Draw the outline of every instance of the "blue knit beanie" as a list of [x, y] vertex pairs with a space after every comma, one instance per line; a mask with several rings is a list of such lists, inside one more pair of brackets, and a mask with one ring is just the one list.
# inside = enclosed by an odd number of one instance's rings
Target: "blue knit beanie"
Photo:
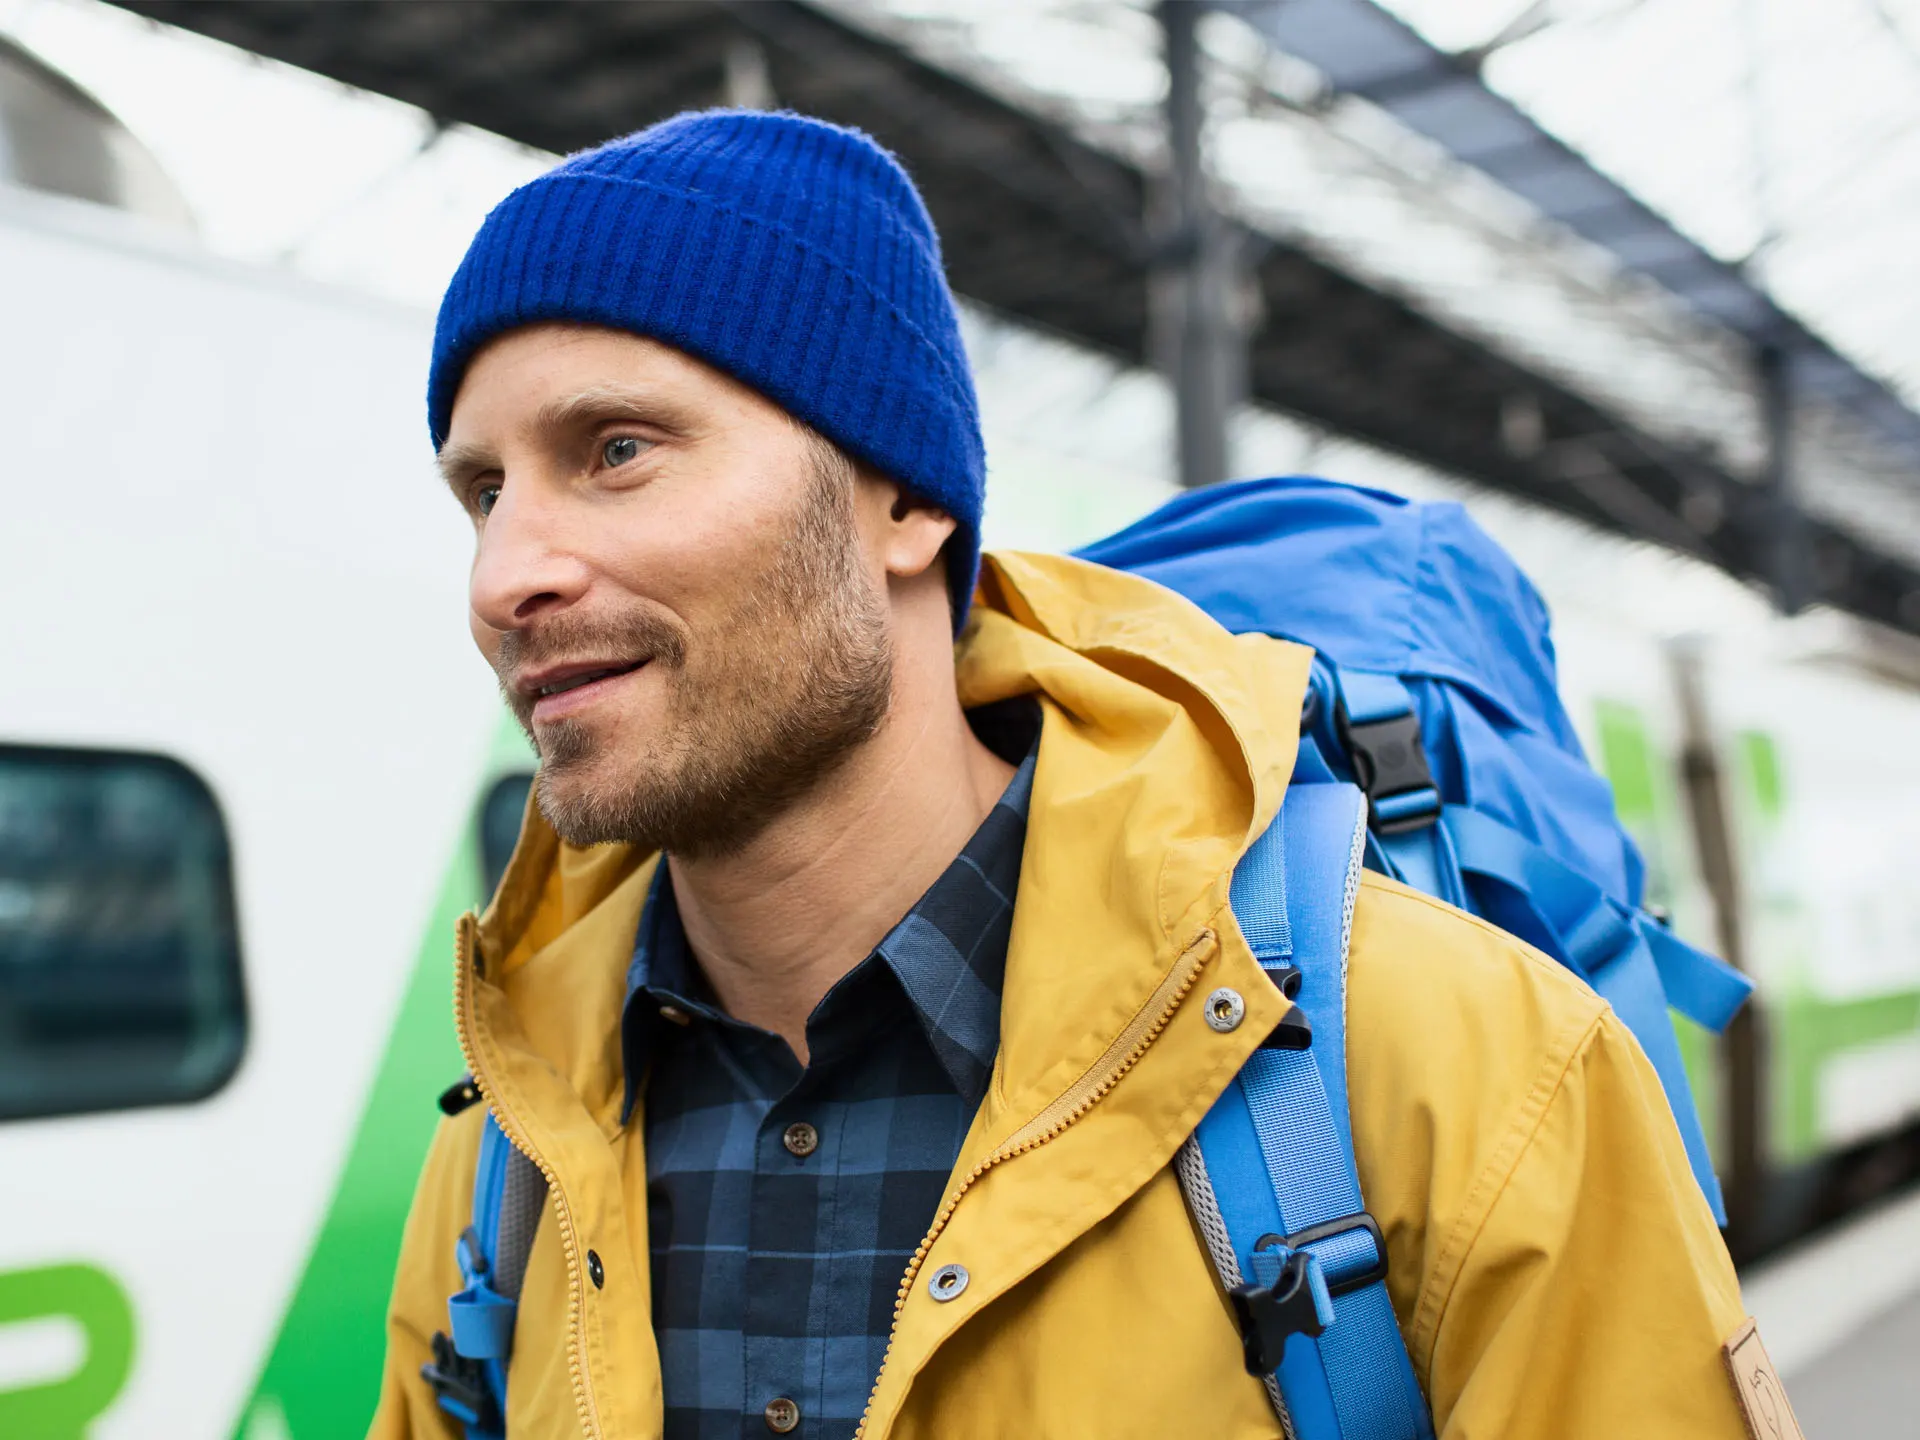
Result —
[[861, 133], [796, 114], [713, 111], [684, 114], [572, 158], [509, 195], [485, 220], [446, 292], [438, 315], [428, 389], [430, 434], [437, 450], [446, 440], [453, 403], [469, 360], [490, 338], [541, 320], [592, 323], [654, 337], [733, 375], [866, 464], [953, 516], [959, 525], [946, 553], [958, 629], [975, 585], [984, 494], [984, 452], [974, 390], [933, 225], [908, 175], [888, 153]]

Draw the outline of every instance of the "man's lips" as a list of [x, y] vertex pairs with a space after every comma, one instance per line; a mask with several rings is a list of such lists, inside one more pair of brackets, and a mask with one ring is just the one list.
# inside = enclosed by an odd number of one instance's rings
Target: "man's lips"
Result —
[[576, 712], [604, 694], [615, 681], [644, 667], [649, 661], [643, 660], [595, 660], [543, 667], [522, 673], [514, 682], [514, 690], [532, 703], [532, 717], [537, 721], [554, 721]]

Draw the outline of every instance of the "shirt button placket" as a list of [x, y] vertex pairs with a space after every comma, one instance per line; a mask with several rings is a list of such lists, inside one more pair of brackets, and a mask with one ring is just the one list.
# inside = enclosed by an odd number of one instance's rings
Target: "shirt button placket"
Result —
[[775, 1338], [793, 1333], [793, 1326], [805, 1318], [786, 1312], [794, 1302], [789, 1264], [771, 1259], [772, 1255], [820, 1254], [822, 1241], [812, 1217], [816, 1205], [786, 1203], [792, 1185], [830, 1185], [837, 1168], [832, 1163], [836, 1131], [824, 1135], [818, 1123], [795, 1119], [783, 1125], [776, 1110], [756, 1142], [756, 1169], [746, 1269], [747, 1302], [744, 1311], [744, 1398], [774, 1396], [763, 1404], [762, 1417], [769, 1433], [785, 1436], [802, 1429], [803, 1401], [815, 1402], [811, 1393], [799, 1387], [783, 1342]]

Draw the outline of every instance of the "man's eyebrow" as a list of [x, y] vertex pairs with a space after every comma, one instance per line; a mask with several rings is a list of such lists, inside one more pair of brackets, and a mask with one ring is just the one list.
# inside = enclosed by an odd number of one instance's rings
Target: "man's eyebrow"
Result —
[[450, 441], [436, 455], [436, 466], [444, 483], [457, 490], [466, 477], [497, 465], [492, 453], [479, 446]]
[[587, 388], [547, 402], [535, 413], [530, 426], [535, 434], [550, 435], [564, 432], [586, 423], [622, 418], [640, 420], [673, 428], [679, 416], [678, 408], [655, 394], [615, 385], [602, 385]]

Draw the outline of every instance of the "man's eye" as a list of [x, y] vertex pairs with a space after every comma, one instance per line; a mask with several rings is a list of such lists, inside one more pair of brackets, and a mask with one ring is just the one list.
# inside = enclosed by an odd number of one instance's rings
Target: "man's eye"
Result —
[[642, 443], [637, 437], [623, 436], [610, 439], [603, 443], [601, 456], [603, 463], [610, 468], [615, 468], [629, 462], [639, 455]]
[[475, 492], [474, 503], [476, 511], [483, 517], [489, 514], [496, 504], [500, 494], [500, 486], [482, 486]]

